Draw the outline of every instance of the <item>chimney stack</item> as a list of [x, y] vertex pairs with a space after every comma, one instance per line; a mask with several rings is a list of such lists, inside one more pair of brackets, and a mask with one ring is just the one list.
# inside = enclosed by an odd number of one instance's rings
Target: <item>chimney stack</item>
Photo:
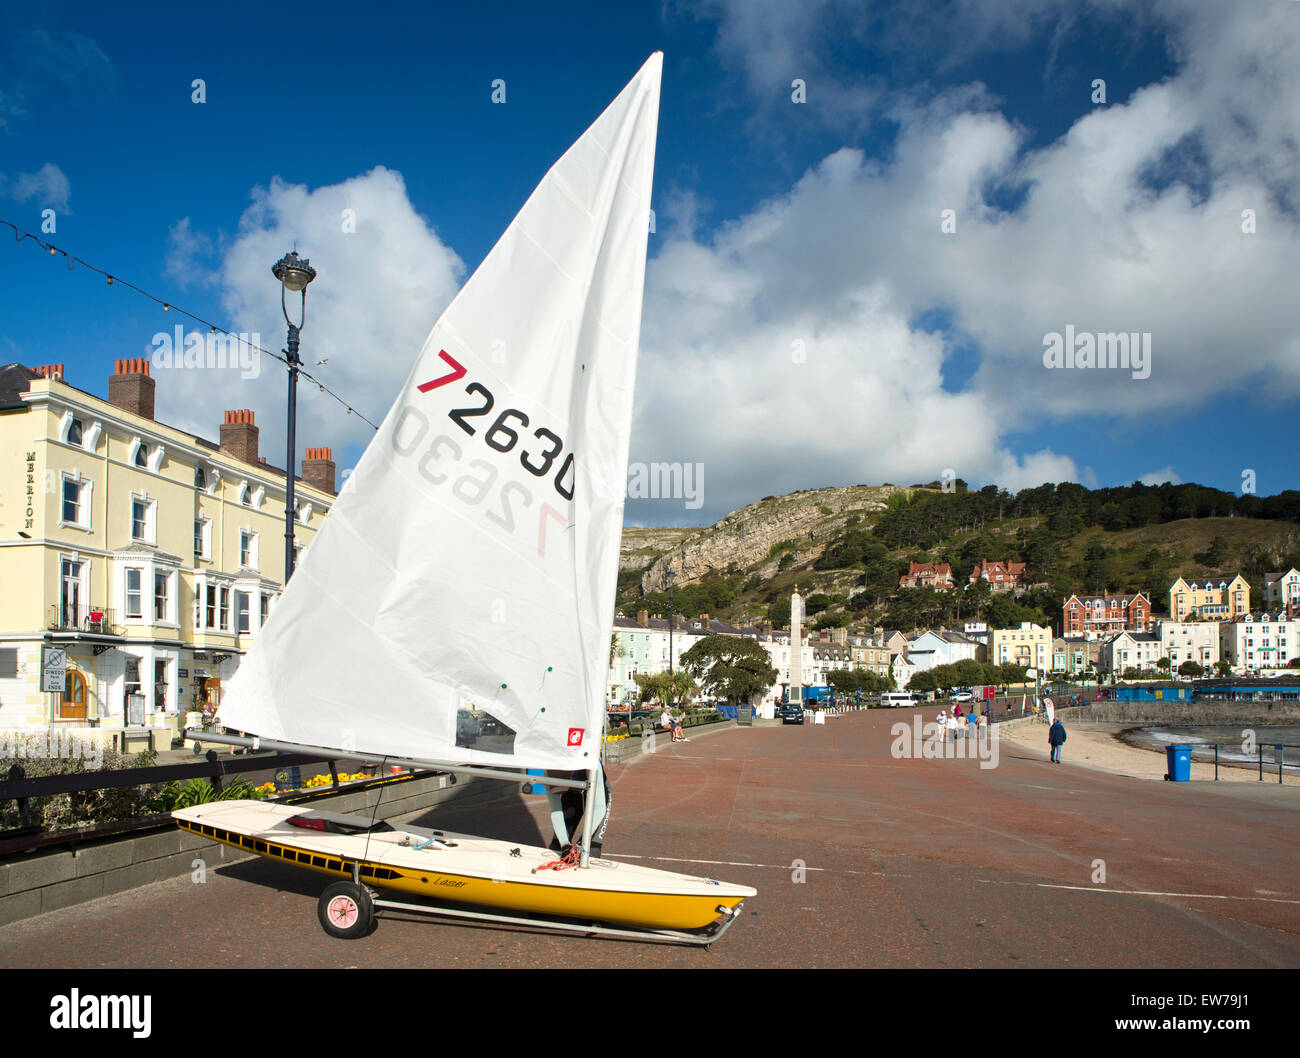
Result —
[[127, 412], [150, 420], [154, 419], [156, 382], [149, 376], [149, 361], [145, 357], [115, 360], [115, 373], [109, 378], [108, 395], [109, 403]]
[[46, 378], [60, 381], [64, 381], [64, 364], [54, 364], [40, 365], [34, 369], [40, 375]]
[[699, 618], [703, 625], [707, 628], [709, 624], [710, 616], [708, 613], [701, 613]]
[[649, 615], [647, 610], [642, 609], [637, 611], [637, 615], [636, 620], [639, 627], [648, 627], [649, 621]]
[[336, 466], [332, 458], [332, 450], [328, 448], [307, 448], [302, 465], [302, 480], [307, 484], [330, 495], [336, 495], [335, 481], [336, 477]]
[[250, 409], [226, 410], [220, 432], [220, 450], [239, 460], [259, 466], [258, 451], [259, 430], [254, 423], [254, 414]]
[[771, 621], [764, 621], [762, 624], [762, 634], [767, 637], [771, 637], [773, 633], [773, 625]]

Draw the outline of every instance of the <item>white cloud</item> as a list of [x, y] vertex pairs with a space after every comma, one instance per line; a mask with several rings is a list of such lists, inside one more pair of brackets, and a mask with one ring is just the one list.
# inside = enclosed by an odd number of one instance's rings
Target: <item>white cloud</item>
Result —
[[0, 193], [19, 203], [33, 202], [40, 208], [50, 208], [63, 212], [67, 212], [70, 193], [70, 183], [67, 177], [57, 165], [47, 162], [34, 173], [20, 173], [10, 180], [5, 179], [4, 174], [0, 174]]
[[40, 105], [55, 99], [61, 105], [71, 103], [93, 107], [116, 98], [120, 79], [112, 62], [94, 39], [73, 31], [51, 31], [37, 27], [17, 28], [9, 23], [9, 11], [0, 11], [0, 83], [0, 130], [39, 113]]
[[[1057, 141], [1029, 151], [1024, 133], [977, 84], [955, 87], [923, 104], [903, 96], [891, 108], [901, 127], [891, 158], [880, 163], [849, 147], [830, 154], [790, 189], [707, 238], [674, 232], [649, 270], [634, 459], [707, 461], [706, 509], [720, 512], [781, 488], [877, 480], [931, 480], [947, 467], [971, 482], [990, 480], [1009, 488], [1094, 475], [1051, 450], [1014, 454], [1002, 437], [1060, 421], [1091, 425], [1189, 411], [1232, 392], [1300, 393], [1300, 347], [1291, 316], [1293, 277], [1300, 272], [1300, 230], [1289, 204], [1300, 197], [1293, 157], [1300, 137], [1300, 38], [1294, 5], [1266, 5], [1267, 11], [1166, 0], [1159, 6], [1181, 67], [1175, 76], [1135, 91], [1124, 104], [1087, 109]], [[820, 28], [842, 13], [837, 5], [760, 4], [755, 24], [723, 14], [718, 46], [752, 76], [813, 61]], [[1078, 332], [1151, 334], [1151, 377], [1115, 370], [1048, 370], [1043, 365], [1044, 337], [1069, 325]], [[908, 329], [907, 320], [942, 309], [954, 320], [950, 340], [979, 348], [979, 368], [962, 393], [942, 388], [943, 339]], [[974, 40], [987, 40], [1017, 12], [1032, 20], [1080, 8], [1062, 0], [1023, 0], [1009, 8], [981, 1], [956, 5]], [[1013, 211], [996, 206], [995, 189], [1023, 190]], [[809, 360], [801, 369], [789, 363], [791, 341], [805, 341]], [[941, 233], [940, 216], [953, 209], [957, 232]], [[1256, 234], [1243, 232], [1243, 210], [1254, 211]]]
[[[1106, 424], [1195, 409], [1209, 399], [1266, 385], [1280, 398], [1300, 392], [1300, 350], [1289, 308], [1300, 259], [1300, 230], [1287, 202], [1297, 185], [1289, 154], [1300, 141], [1300, 113], [1283, 101], [1300, 96], [1300, 24], [1271, 8], [1259, 20], [1230, 4], [1205, 14], [1183, 0], [1162, 0], [1181, 67], [1175, 76], [1136, 91], [1122, 104], [1086, 109], [1058, 140], [1029, 151], [1024, 130], [976, 83], [928, 99], [890, 98], [899, 135], [887, 162], [848, 147], [829, 153], [788, 190], [707, 234], [700, 231], [698, 204], [688, 192], [665, 198], [657, 257], [649, 265], [632, 460], [705, 463], [705, 517], [719, 515], [766, 494], [819, 485], [934, 480], [950, 469], [974, 485], [990, 480], [1010, 490], [1061, 479], [1097, 485], [1094, 470], [1046, 447], [1026, 453], [1007, 439], [1047, 423]], [[421, 340], [462, 279], [462, 263], [412, 208], [399, 175], [383, 168], [316, 191], [275, 181], [257, 192], [234, 237], [221, 247], [218, 277], [229, 316], [279, 350], [284, 326], [269, 266], [294, 244], [322, 270], [310, 291], [302, 354], [309, 368], [328, 357], [320, 375], [374, 418], [383, 415]], [[807, 60], [845, 6], [759, 4], [765, 23], [720, 25], [720, 42], [754, 78], [784, 75]], [[254, 407], [267, 455], [282, 460], [283, 372], [271, 364], [258, 381], [190, 376], [159, 388], [160, 415], [182, 423], [193, 406]], [[1153, 341], [1150, 379], [1116, 371], [1046, 370], [1042, 361], [1044, 335], [1071, 325], [1079, 332], [1150, 332]], [[1017, 11], [1032, 23], [1079, 7], [1061, 0], [1019, 0], [1011, 8], [970, 0], [955, 5], [972, 39], [990, 44]], [[365, 443], [371, 431], [305, 386], [299, 434], [304, 444]], [[944, 364], [958, 344], [979, 349], [979, 368], [958, 393], [944, 387]], [[629, 513], [640, 521], [681, 521], [681, 501], [658, 510], [639, 503]], [[937, 309], [954, 320], [950, 335], [923, 332], [912, 321]], [[193, 257], [206, 249], [183, 221], [174, 232], [175, 250]], [[1024, 191], [1012, 212], [993, 193], [1009, 187]], [[340, 232], [341, 212], [356, 209], [356, 234]], [[1245, 209], [1255, 211], [1257, 234], [1241, 231]], [[957, 217], [954, 235], [939, 227], [947, 208]], [[215, 422], [190, 427], [215, 437]], [[1171, 467], [1146, 476], [1176, 479]]]
[[1148, 486], [1156, 486], [1166, 483], [1177, 485], [1183, 483], [1181, 478], [1173, 469], [1171, 465], [1162, 469], [1149, 472], [1140, 476], [1137, 480]]
[[[308, 290], [300, 354], [307, 369], [377, 423], [386, 413], [435, 319], [454, 295], [463, 279], [464, 265], [412, 206], [400, 173], [380, 167], [342, 182], [313, 190], [273, 179], [268, 187], [254, 189], [252, 203], [221, 250], [215, 276], [232, 330], [259, 333], [264, 348], [277, 352], [284, 348], [286, 326], [271, 265], [295, 246], [320, 272]], [[284, 462], [286, 372], [280, 363], [263, 358], [260, 376], [246, 380], [235, 369], [156, 371], [159, 419], [215, 440], [222, 408], [253, 408], [260, 431], [260, 450], [274, 466]], [[329, 446], [342, 464], [344, 444], [367, 444], [374, 431], [309, 382], [299, 385], [298, 428], [299, 459], [304, 446]], [[184, 251], [206, 243], [183, 221], [173, 228], [173, 246]], [[356, 231], [344, 232], [344, 210], [353, 210]], [[298, 308], [291, 299], [289, 306], [296, 323]]]
[[184, 288], [196, 283], [214, 284], [219, 277], [211, 270], [211, 263], [204, 260], [212, 258], [216, 251], [215, 240], [207, 234], [193, 230], [189, 216], [173, 224], [168, 234], [169, 249], [163, 273]]

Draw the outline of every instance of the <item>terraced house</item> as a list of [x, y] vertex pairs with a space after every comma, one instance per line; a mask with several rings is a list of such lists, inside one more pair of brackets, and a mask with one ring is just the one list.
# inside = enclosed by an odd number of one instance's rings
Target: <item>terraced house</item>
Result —
[[1282, 609], [1293, 615], [1300, 615], [1300, 571], [1292, 568], [1284, 572], [1271, 572], [1265, 574], [1265, 605], [1273, 610]]
[[[218, 705], [222, 688], [274, 606], [284, 584], [284, 473], [258, 456], [258, 430], [251, 410], [226, 411], [217, 444], [154, 420], [155, 384], [145, 359], [117, 360], [106, 399], [67, 384], [60, 364], [32, 370], [16, 363], [0, 367], [0, 585], [0, 730], [99, 732], [103, 741], [168, 746], [190, 712]], [[329, 448], [309, 449], [296, 490], [295, 537], [299, 548], [310, 545], [335, 497], [335, 468]], [[46, 645], [65, 650], [68, 670], [61, 692], [41, 691], [42, 652]]]
[[1144, 593], [1113, 595], [1105, 591], [1102, 596], [1072, 596], [1064, 601], [1062, 634], [1067, 638], [1078, 636], [1090, 639], [1113, 635], [1123, 631], [1136, 632], [1150, 632], [1153, 626], [1150, 598]]
[[1050, 670], [1052, 658], [1052, 637], [1050, 629], [1024, 621], [1017, 628], [993, 629], [988, 660], [996, 664], [1012, 663], [1046, 672]]
[[1187, 581], [1179, 577], [1169, 589], [1169, 615], [1175, 621], [1197, 620], [1230, 621], [1250, 613], [1250, 587], [1243, 577], [1236, 575], [1233, 579], [1219, 578]]
[[1300, 621], [1282, 611], [1271, 613], [1265, 611], [1257, 614], [1247, 614], [1220, 625], [1221, 654], [1239, 673], [1270, 669], [1286, 668], [1291, 660], [1300, 655]]

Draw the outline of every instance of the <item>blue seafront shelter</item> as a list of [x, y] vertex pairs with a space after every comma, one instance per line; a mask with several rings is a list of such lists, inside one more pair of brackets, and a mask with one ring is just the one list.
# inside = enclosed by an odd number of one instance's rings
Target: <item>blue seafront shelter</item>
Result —
[[1107, 695], [1111, 700], [1129, 702], [1173, 701], [1189, 702], [1195, 700], [1196, 695], [1193, 685], [1189, 683], [1167, 683], [1165, 684], [1145, 684], [1119, 685], [1110, 689]]
[[1131, 702], [1174, 701], [1182, 702], [1207, 701], [1300, 700], [1300, 671], [1293, 676], [1285, 675], [1275, 678], [1222, 678], [1152, 684], [1119, 685], [1109, 689], [1106, 696], [1111, 700]]
[[1200, 680], [1194, 681], [1195, 692], [1198, 700], [1226, 700], [1239, 701], [1270, 700], [1300, 700], [1300, 670], [1293, 675], [1289, 673], [1275, 678], [1229, 678]]

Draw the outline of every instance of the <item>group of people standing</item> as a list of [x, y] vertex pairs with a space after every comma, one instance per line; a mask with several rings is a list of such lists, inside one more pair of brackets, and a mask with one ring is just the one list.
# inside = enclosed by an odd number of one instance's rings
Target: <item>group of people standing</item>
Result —
[[945, 737], [955, 741], [960, 731], [964, 727], [968, 736], [986, 734], [989, 719], [987, 712], [977, 714], [972, 707], [964, 716], [960, 704], [953, 706], [951, 714], [942, 708], [935, 720], [945, 731]]
[[[963, 718], [961, 704], [954, 704], [951, 714], [941, 708], [935, 720], [944, 733], [945, 740], [956, 741], [961, 730], [965, 728], [967, 736], [984, 736], [990, 719], [987, 707], [985, 712], [977, 714], [972, 707]], [[1055, 716], [1054, 704], [1050, 698], [1044, 698], [1041, 708], [1050, 726], [1048, 739], [1051, 763], [1061, 763], [1061, 749], [1066, 740], [1065, 728], [1059, 717]], [[1041, 711], [1037, 701], [1033, 708], [1036, 715]]]

